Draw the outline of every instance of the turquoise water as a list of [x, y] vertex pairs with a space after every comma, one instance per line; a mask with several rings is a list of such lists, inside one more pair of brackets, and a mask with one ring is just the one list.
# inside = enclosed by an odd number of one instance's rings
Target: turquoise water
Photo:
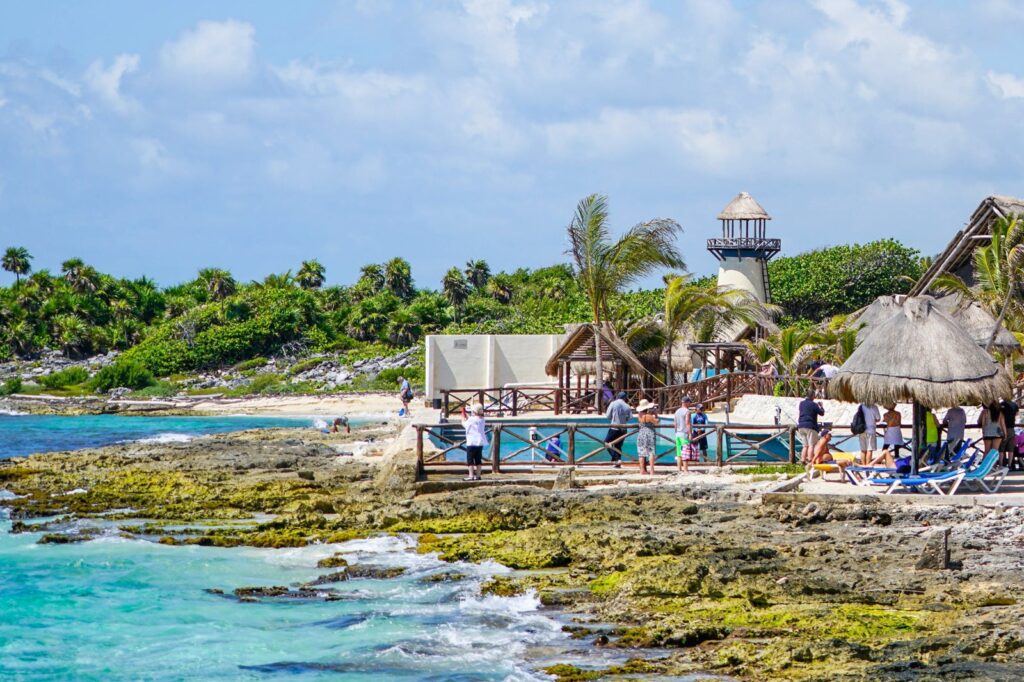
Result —
[[[328, 680], [520, 681], [549, 679], [529, 669], [523, 659], [529, 651], [545, 651], [568, 641], [559, 622], [541, 613], [536, 597], [480, 597], [480, 581], [505, 569], [496, 565], [450, 565], [414, 552], [412, 538], [385, 537], [297, 549], [275, 550], [172, 547], [111, 536], [76, 545], [37, 545], [35, 534], [9, 535], [9, 523], [0, 521], [0, 680]], [[230, 591], [246, 585], [290, 585], [329, 572], [314, 565], [338, 550], [352, 562], [409, 568], [405, 576], [388, 580], [353, 580], [334, 585], [345, 597], [340, 601], [323, 601], [243, 603], [204, 591], [209, 587]], [[424, 584], [420, 578], [444, 570], [458, 570], [469, 577], [459, 582]]]
[[104, 446], [120, 442], [146, 440], [170, 442], [186, 440], [197, 435], [228, 432], [256, 428], [314, 426], [315, 419], [311, 418], [248, 416], [188, 417], [158, 417], [103, 415], [73, 417], [0, 414], [0, 459], [39, 452], [62, 451]]
[[[500, 445], [501, 457], [516, 462], [543, 461], [543, 452], [548, 437], [559, 434], [563, 456], [569, 438], [564, 432], [564, 426], [556, 427], [541, 426], [536, 429], [537, 439], [542, 445], [531, 450], [528, 444], [530, 433], [527, 427], [516, 426], [514, 422], [505, 422]], [[743, 433], [746, 444], [727, 433], [724, 438], [724, 450], [727, 457], [739, 456], [732, 461], [749, 462], [787, 462], [789, 457], [788, 444], [788, 433], [783, 432], [780, 436], [760, 445], [761, 452], [747, 452], [749, 442], [760, 442], [768, 437], [768, 432], [762, 433]], [[540, 419], [535, 422], [541, 424], [548, 422], [564, 424], [570, 421], [578, 426], [575, 442], [575, 454], [578, 461], [586, 455], [602, 447], [608, 424], [606, 419], [599, 417], [582, 417], [574, 419], [559, 418], [547, 420]], [[660, 437], [657, 443], [658, 463], [674, 462], [674, 444]], [[636, 435], [632, 432], [622, 443], [620, 447], [627, 459], [635, 459], [637, 454]], [[707, 441], [708, 445], [707, 452], [708, 461], [717, 461], [717, 440], [713, 430], [716, 424], [710, 422], [706, 428], [712, 432]], [[447, 440], [459, 443], [464, 439], [464, 430], [456, 423], [444, 429], [443, 434]], [[448, 461], [465, 461], [465, 452], [460, 449], [447, 453]], [[611, 457], [606, 451], [602, 451], [585, 461], [592, 462], [609, 462]], [[440, 437], [432, 436], [431, 441], [436, 447], [443, 448], [451, 447], [451, 443], [445, 443]], [[670, 429], [664, 429], [659, 432], [668, 438], [673, 435]], [[487, 425], [493, 427], [497, 420], [490, 420]], [[670, 420], [662, 420], [668, 425]]]

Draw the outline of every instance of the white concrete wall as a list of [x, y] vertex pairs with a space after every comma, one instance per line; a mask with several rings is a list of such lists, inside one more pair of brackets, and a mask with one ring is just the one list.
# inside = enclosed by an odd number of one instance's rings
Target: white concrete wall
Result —
[[762, 261], [752, 258], [742, 258], [728, 257], [721, 260], [718, 278], [718, 287], [732, 288], [744, 290], [752, 294], [761, 302], [765, 303], [766, 299], [763, 282], [763, 269], [766, 264]]
[[554, 384], [555, 379], [545, 374], [544, 365], [564, 339], [563, 335], [428, 335], [426, 342], [426, 391], [428, 399], [440, 398], [442, 390], [460, 388], [492, 388], [511, 383]]

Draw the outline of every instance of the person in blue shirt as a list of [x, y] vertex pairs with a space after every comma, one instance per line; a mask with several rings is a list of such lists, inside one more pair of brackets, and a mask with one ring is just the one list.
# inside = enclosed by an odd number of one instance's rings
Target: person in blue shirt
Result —
[[708, 437], [700, 438], [705, 432], [704, 428], [698, 428], [708, 424], [708, 418], [704, 411], [704, 407], [702, 403], [698, 403], [695, 407], [695, 412], [691, 417], [691, 424], [693, 436], [697, 441], [703, 461], [708, 461]]
[[409, 381], [403, 376], [398, 377], [399, 389], [399, 397], [403, 405], [401, 416], [410, 416], [409, 405], [414, 396]]

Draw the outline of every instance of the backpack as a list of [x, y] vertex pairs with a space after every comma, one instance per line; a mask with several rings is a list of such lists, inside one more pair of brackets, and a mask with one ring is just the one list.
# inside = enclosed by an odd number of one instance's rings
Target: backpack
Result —
[[864, 433], [866, 430], [866, 420], [864, 414], [864, 410], [863, 406], [860, 406], [852, 419], [850, 429], [853, 434], [858, 435]]

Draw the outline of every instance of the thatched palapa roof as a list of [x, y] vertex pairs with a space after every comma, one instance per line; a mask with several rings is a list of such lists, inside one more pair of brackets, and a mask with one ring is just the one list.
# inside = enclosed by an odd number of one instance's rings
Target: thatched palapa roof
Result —
[[643, 364], [628, 345], [609, 327], [595, 324], [583, 324], [571, 331], [561, 345], [548, 360], [545, 366], [546, 373], [550, 376], [557, 376], [559, 363], [567, 361], [574, 363], [594, 362], [596, 358], [596, 348], [595, 337], [600, 338], [602, 354], [602, 362], [612, 363], [618, 361], [625, 362], [630, 368], [638, 373], [646, 371]]
[[1012, 390], [1009, 376], [971, 337], [963, 328], [942, 312], [931, 296], [908, 297], [897, 312], [876, 327], [843, 365], [829, 385], [829, 395], [839, 400], [880, 404], [915, 401], [929, 408], [940, 408], [966, 404], [989, 404], [1011, 395]]
[[964, 228], [957, 232], [941, 254], [936, 257], [931, 265], [914, 286], [909, 293], [913, 295], [927, 294], [937, 278], [944, 273], [957, 273], [968, 266], [974, 250], [979, 246], [984, 246], [991, 242], [992, 226], [1001, 218], [1008, 218], [1013, 215], [1024, 215], [1024, 200], [1007, 196], [993, 195], [984, 199], [979, 205]]
[[718, 215], [718, 220], [771, 220], [771, 218], [760, 204], [747, 192], [740, 192]]
[[[934, 299], [935, 305], [965, 331], [979, 346], [986, 347], [998, 321], [978, 303], [963, 300], [956, 294]], [[881, 296], [869, 305], [851, 316], [853, 321], [861, 326], [857, 334], [858, 342], [862, 343], [879, 326], [901, 310], [904, 296]], [[1015, 336], [1000, 324], [993, 348], [1002, 352], [1017, 351], [1020, 345]]]

